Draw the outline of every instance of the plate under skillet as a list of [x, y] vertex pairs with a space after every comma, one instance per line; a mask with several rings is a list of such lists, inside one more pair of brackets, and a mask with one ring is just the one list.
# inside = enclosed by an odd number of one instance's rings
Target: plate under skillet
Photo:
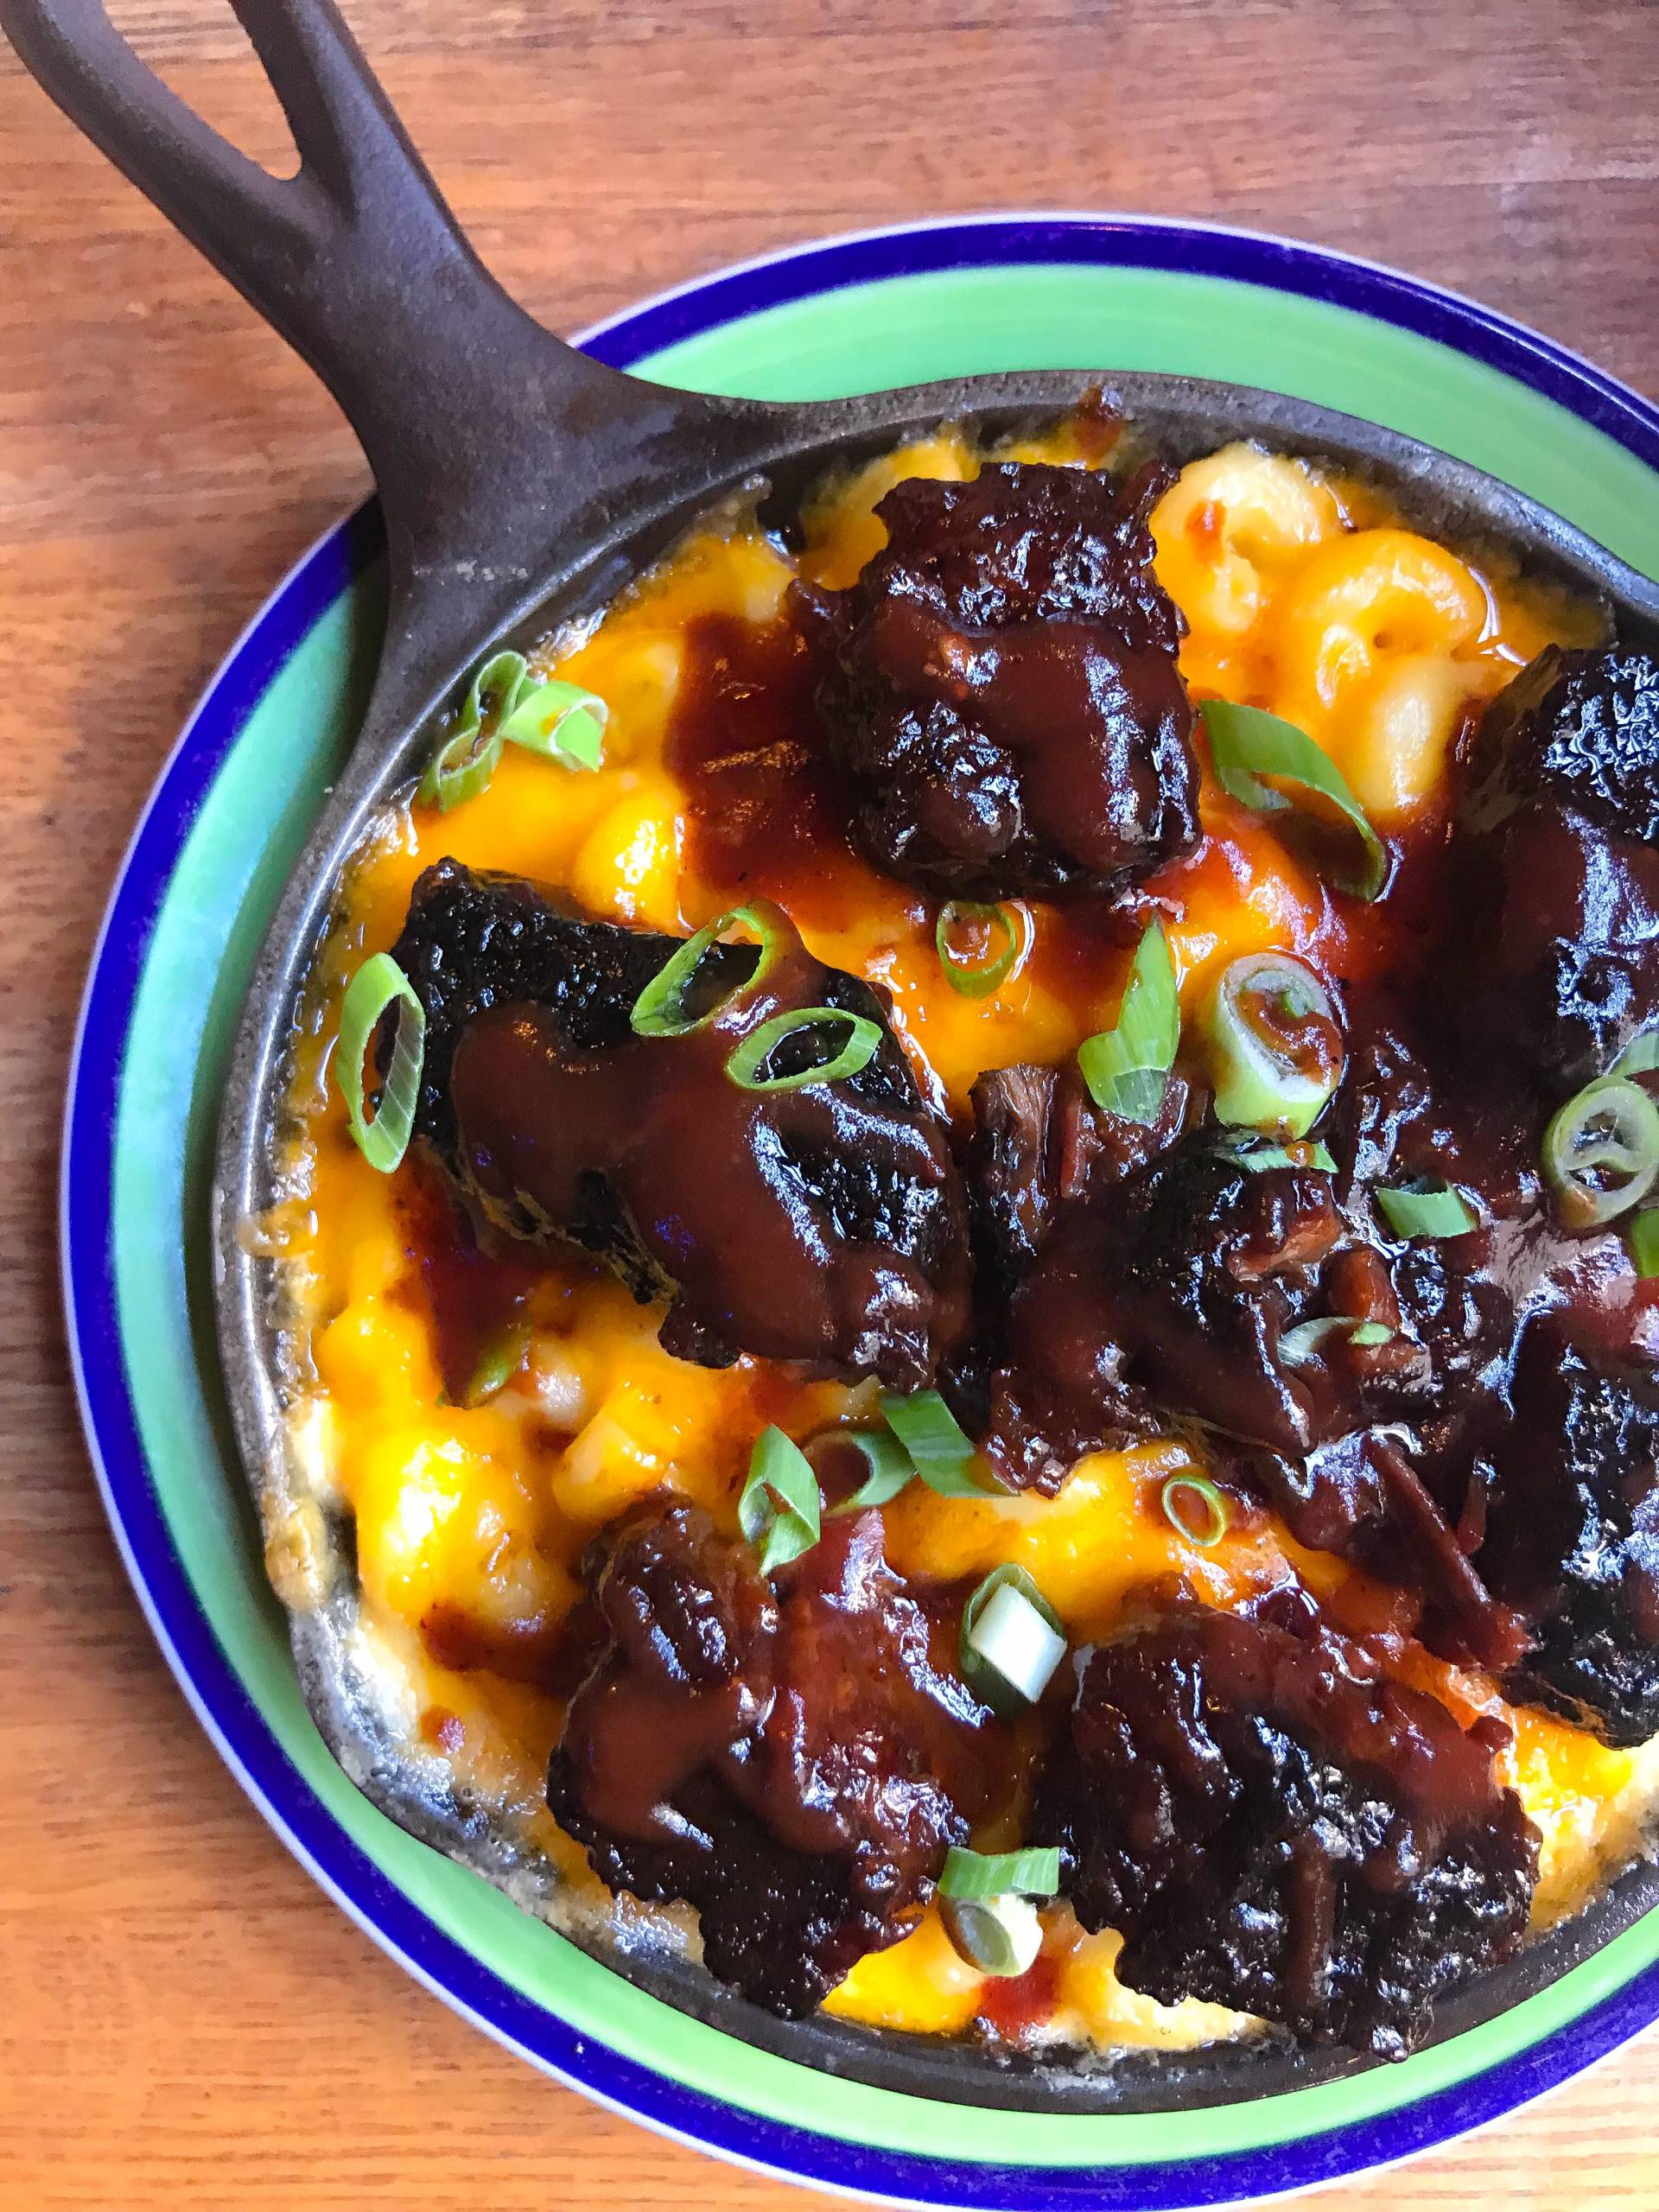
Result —
[[[698, 1970], [641, 1955], [621, 1977], [374, 1812], [328, 1757], [300, 1697], [213, 1387], [205, 1184], [228, 1029], [270, 907], [359, 709], [375, 641], [374, 526], [361, 516], [325, 541], [264, 611], [214, 683], [165, 772], [127, 860], [89, 985], [65, 1152], [66, 1293], [89, 1434], [117, 1534], [163, 1647], [226, 1758], [275, 1825], [350, 1911], [450, 2001], [536, 2062], [656, 2126], [791, 2177], [944, 2206], [1178, 2205], [1236, 2200], [1357, 2171], [1506, 2110], [1659, 2015], [1659, 1875], [1637, 1868], [1576, 1921], [1443, 2006], [1432, 2045], [1396, 2068], [1272, 2043], [1183, 2057], [1142, 2053], [1073, 2073], [827, 2021], [779, 2024], [714, 1987]], [[929, 226], [816, 247], [718, 276], [619, 319], [591, 342], [608, 359], [706, 387], [804, 397], [989, 369], [1085, 364], [1216, 377], [1297, 393], [1406, 431], [1511, 481], [1649, 572], [1659, 574], [1659, 412], [1568, 355], [1481, 311], [1379, 270], [1277, 242], [1156, 224], [1053, 218]], [[533, 1892], [533, 1868], [492, 1870]], [[358, 1715], [328, 1733], [363, 1744]], [[454, 1812], [432, 1808], [453, 1849]]]

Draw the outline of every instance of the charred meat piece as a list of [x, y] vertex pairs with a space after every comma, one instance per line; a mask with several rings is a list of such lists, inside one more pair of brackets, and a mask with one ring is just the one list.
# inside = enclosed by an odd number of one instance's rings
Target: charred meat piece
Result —
[[880, 503], [889, 540], [847, 592], [795, 594], [796, 611], [809, 630], [824, 630], [831, 663], [818, 697], [830, 745], [860, 789], [856, 831], [875, 866], [933, 887], [995, 899], [1023, 892], [1115, 893], [1197, 842], [1198, 769], [1189, 743], [1192, 714], [1175, 663], [1182, 619], [1154, 577], [1147, 513], [1169, 477], [1149, 468], [1122, 487], [1085, 470], [1020, 464], [988, 467], [969, 483], [908, 479]]
[[1327, 1357], [1301, 1368], [1281, 1352], [1283, 1334], [1308, 1313], [1317, 1313], [1321, 1268], [1347, 1236], [1328, 1173], [1294, 1165], [1255, 1170], [1193, 1138], [1177, 1147], [1140, 1178], [1064, 1215], [1009, 1303], [1004, 1363], [992, 1379], [986, 1448], [1008, 1481], [1052, 1489], [1082, 1452], [1124, 1442], [1184, 1417], [1297, 1458], [1323, 1436], [1340, 1433], [1363, 1417], [1350, 1402], [1370, 1350], [1332, 1345]]
[[1059, 1212], [1136, 1174], [1179, 1140], [1190, 1112], [1191, 1093], [1184, 1079], [1171, 1077], [1154, 1122], [1145, 1125], [1105, 1111], [1094, 1103], [1075, 1061], [1062, 1068], [1023, 1064], [982, 1074], [969, 1092], [973, 1122], [966, 1170], [976, 1256], [998, 1295], [1027, 1272]]
[[1033, 1836], [1061, 1846], [1063, 1879], [1082, 1924], [1123, 1935], [1117, 1971], [1123, 1982], [1166, 2004], [1191, 1995], [1262, 2016], [1315, 2041], [1346, 2043], [1387, 2058], [1404, 2056], [1428, 2031], [1433, 2005], [1445, 1993], [1519, 1948], [1535, 1880], [1538, 1840], [1516, 1796], [1496, 1782], [1491, 1748], [1427, 1694], [1367, 1675], [1357, 1655], [1329, 1632], [1181, 1607], [1094, 1650], [1081, 1669], [1069, 1734], [1039, 1785]]
[[1604, 1070], [1637, 1033], [1659, 1017], [1659, 657], [1627, 649], [1569, 652], [1550, 646], [1487, 709], [1473, 752], [1453, 859], [1465, 899], [1467, 989], [1457, 994], [1459, 1031], [1476, 1063], [1495, 1055], [1565, 1091]]
[[652, 1900], [686, 1899], [700, 1911], [706, 1965], [753, 2001], [786, 2018], [809, 2012], [865, 1953], [895, 1942], [928, 1897], [949, 1845], [964, 1840], [1001, 1764], [992, 1719], [935, 1655], [951, 1641], [883, 1560], [880, 1516], [869, 1512], [827, 1522], [822, 1541], [767, 1586], [744, 1547], [718, 1535], [699, 1507], [658, 1500], [613, 1532], [590, 1563], [594, 1594], [610, 1637], [601, 1658], [573, 1700], [549, 1773], [549, 1805], [609, 1886]]
[[[677, 950], [678, 940], [574, 918], [524, 880], [479, 875], [445, 860], [419, 879], [395, 954], [428, 1010], [427, 1052], [416, 1128], [470, 1201], [499, 1231], [532, 1243], [561, 1237], [607, 1258], [641, 1298], [671, 1297], [661, 1339], [677, 1356], [718, 1366], [747, 1351], [843, 1375], [873, 1373], [899, 1390], [925, 1385], [968, 1319], [969, 1267], [965, 1203], [944, 1122], [923, 1103], [874, 990], [813, 960], [779, 912], [778, 957], [756, 977], [757, 947], [715, 947], [697, 971], [696, 984], [715, 1010], [704, 1027], [673, 1038], [635, 1037], [629, 1014], [641, 989]], [[855, 1075], [796, 1090], [747, 1090], [730, 1079], [726, 1065], [739, 1040], [779, 1012], [827, 1005], [880, 1026], [880, 1049]]]
[[1476, 1466], [1476, 1479], [1484, 1491], [1484, 1537], [1475, 1560], [1484, 1580], [1533, 1627], [1535, 1646], [1505, 1678], [1506, 1692], [1519, 1701], [1544, 1705], [1616, 1745], [1637, 1745], [1659, 1732], [1659, 1376], [1653, 1369], [1601, 1357], [1551, 1317], [1532, 1323], [1523, 1338], [1510, 1390], [1512, 1414]]

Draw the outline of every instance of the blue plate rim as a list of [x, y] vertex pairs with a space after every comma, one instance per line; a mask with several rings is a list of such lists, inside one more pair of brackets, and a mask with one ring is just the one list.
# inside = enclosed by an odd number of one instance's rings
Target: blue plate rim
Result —
[[[585, 2037], [495, 1976], [417, 1910], [335, 1825], [277, 1742], [225, 1656], [174, 1552], [152, 1485], [122, 1360], [113, 1268], [113, 1134], [126, 1041], [158, 910], [205, 796], [270, 678], [378, 551], [378, 521], [371, 502], [327, 533], [284, 577], [226, 655], [164, 763], [121, 863], [92, 957], [72, 1053], [60, 1177], [62, 1294], [73, 1372], [90, 1456], [118, 1549], [156, 1639], [207, 1733], [252, 1802], [322, 1889], [414, 1977], [506, 2048], [613, 2110], [753, 2171], [882, 2202], [1000, 2212], [1054, 2212], [1085, 2205], [1111, 2212], [1169, 2212], [1262, 2198], [1379, 2167], [1486, 2123], [1561, 2082], [1659, 2017], [1659, 1965], [1645, 1969], [1568, 2025], [1497, 2066], [1395, 2112], [1283, 2145], [1155, 2166], [1027, 2170], [875, 2150], [760, 2116], [675, 2082]], [[992, 215], [886, 226], [779, 250], [664, 292], [594, 327], [575, 341], [624, 368], [671, 344], [772, 306], [875, 280], [959, 268], [1066, 262], [1152, 268], [1231, 278], [1332, 302], [1453, 346], [1553, 398], [1659, 469], [1659, 409], [1564, 346], [1462, 296], [1365, 260], [1267, 234], [1175, 219], [1075, 213]]]

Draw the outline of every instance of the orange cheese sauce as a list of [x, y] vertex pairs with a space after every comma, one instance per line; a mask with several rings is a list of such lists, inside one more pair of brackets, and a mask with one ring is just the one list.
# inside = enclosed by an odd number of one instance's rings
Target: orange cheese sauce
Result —
[[[582, 773], [508, 747], [488, 789], [447, 817], [408, 799], [388, 813], [354, 866], [309, 983], [296, 1036], [285, 1203], [253, 1230], [279, 1261], [288, 1296], [292, 1511], [267, 1531], [272, 1580], [290, 1604], [313, 1597], [308, 1512], [343, 1504], [355, 1519], [364, 1647], [416, 1745], [554, 1856], [579, 1899], [603, 1894], [544, 1810], [541, 1781], [563, 1708], [544, 1686], [588, 1538], [634, 1501], [667, 1484], [731, 1525], [754, 1434], [771, 1421], [798, 1435], [873, 1408], [874, 1389], [807, 1382], [748, 1359], [711, 1371], [671, 1358], [655, 1341], [658, 1318], [594, 1266], [556, 1262], [535, 1282], [524, 1366], [489, 1402], [470, 1408], [446, 1402], [409, 1210], [410, 1166], [384, 1179], [355, 1150], [328, 1068], [342, 984], [365, 956], [394, 942], [417, 873], [442, 855], [557, 885], [592, 916], [685, 933], [733, 903], [731, 882], [704, 880], [669, 737], [693, 632], [710, 615], [766, 632], [793, 575], [843, 585], [885, 537], [873, 505], [901, 475], [969, 476], [981, 452], [948, 428], [823, 489], [804, 512], [804, 549], [791, 558], [735, 512], [694, 536], [578, 642], [554, 642], [536, 661], [599, 692], [611, 709], [602, 766]], [[1189, 465], [1154, 514], [1159, 575], [1189, 620], [1182, 669], [1193, 692], [1264, 706], [1296, 721], [1331, 753], [1380, 825], [1408, 836], [1442, 818], [1450, 753], [1470, 705], [1487, 699], [1547, 641], [1589, 642], [1596, 623], [1398, 527], [1368, 495], [1294, 462], [1236, 446]], [[1204, 1550], [1164, 1517], [1158, 1490], [1185, 1454], [1173, 1443], [1085, 1459], [1054, 1499], [944, 1500], [916, 1484], [886, 1510], [889, 1553], [899, 1570], [949, 1580], [1016, 1560], [1033, 1573], [1077, 1643], [1111, 1630], [1130, 1588], [1173, 1577], [1217, 1605], [1294, 1577], [1356, 1629], [1389, 1624], [1390, 1594], [1332, 1558], [1302, 1552], [1265, 1510], [1242, 1512], [1219, 1545]], [[973, 1001], [950, 988], [936, 954], [930, 900], [841, 853], [784, 901], [819, 957], [881, 984], [923, 1085], [955, 1112], [981, 1071], [1022, 1060], [1058, 1061], [1115, 1015], [1127, 957], [1038, 902], [1020, 906], [1017, 965], [994, 996]], [[1248, 2031], [1250, 2024], [1214, 2005], [1159, 2006], [1116, 1981], [1115, 1936], [1084, 1936], [1063, 1905], [1049, 1909], [1044, 1955], [1020, 1983], [988, 1983], [956, 1955], [931, 1912], [900, 1945], [864, 1960], [828, 2003], [842, 2018], [920, 2031], [1179, 2045]], [[1189, 999], [1211, 964], [1267, 945], [1303, 950], [1339, 976], [1387, 961], [1386, 917], [1345, 922], [1306, 864], [1206, 779], [1202, 849], [1151, 882]], [[1539, 1921], [1572, 1910], [1630, 1841], [1650, 1783], [1647, 1755], [1612, 1751], [1541, 1713], [1510, 1712], [1489, 1684], [1412, 1649], [1408, 1671], [1462, 1712], [1498, 1711], [1516, 1731], [1505, 1770], [1545, 1838]], [[1080, 418], [997, 456], [1083, 463], [1099, 459], [1099, 427]]]

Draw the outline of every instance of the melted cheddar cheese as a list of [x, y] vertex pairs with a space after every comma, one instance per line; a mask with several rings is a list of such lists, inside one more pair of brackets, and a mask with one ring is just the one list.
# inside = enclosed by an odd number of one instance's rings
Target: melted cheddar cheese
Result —
[[[308, 986], [296, 1045], [287, 1200], [256, 1232], [280, 1263], [289, 1297], [291, 1509], [268, 1531], [270, 1577], [291, 1605], [319, 1596], [319, 1510], [343, 1505], [356, 1522], [363, 1648], [417, 1745], [555, 1857], [578, 1898], [603, 1896], [544, 1809], [541, 1783], [562, 1707], [534, 1682], [533, 1659], [575, 1600], [577, 1558], [596, 1529], [662, 1484], [693, 1497], [729, 1527], [754, 1435], [769, 1421], [798, 1434], [872, 1408], [873, 1389], [804, 1382], [747, 1358], [721, 1371], [676, 1361], [656, 1343], [657, 1318], [597, 1268], [554, 1264], [532, 1290], [531, 1346], [522, 1372], [482, 1407], [446, 1403], [397, 1184], [371, 1171], [353, 1146], [327, 1068], [342, 984], [364, 956], [395, 940], [416, 874], [441, 855], [560, 885], [590, 915], [685, 933], [730, 902], [697, 874], [667, 742], [690, 621], [713, 613], [767, 624], [793, 575], [842, 586], [884, 539], [874, 502], [903, 475], [969, 476], [982, 458], [967, 437], [947, 428], [823, 488], [804, 511], [804, 549], [792, 559], [736, 512], [694, 536], [575, 644], [551, 646], [537, 663], [598, 691], [611, 708], [603, 766], [582, 774], [508, 747], [488, 789], [447, 817], [408, 801], [390, 811], [355, 865]], [[1363, 492], [1239, 444], [1187, 466], [1152, 517], [1160, 576], [1188, 619], [1181, 668], [1193, 693], [1262, 705], [1297, 722], [1332, 754], [1376, 819], [1396, 831], [1444, 806], [1448, 756], [1469, 704], [1489, 697], [1549, 639], [1583, 643], [1595, 632], [1581, 612], [1525, 592], [1395, 524]], [[1172, 1443], [1083, 1461], [1054, 1499], [944, 1500], [915, 1484], [886, 1510], [889, 1553], [899, 1569], [950, 1580], [1015, 1560], [1033, 1574], [1077, 1643], [1110, 1630], [1131, 1586], [1174, 1576], [1216, 1604], [1294, 1578], [1353, 1626], [1387, 1623], [1390, 1594], [1332, 1558], [1302, 1552], [1265, 1510], [1244, 1513], [1213, 1549], [1188, 1541], [1159, 1510], [1159, 1485], [1185, 1455]], [[1095, 976], [1045, 957], [1059, 925], [1040, 903], [1021, 909], [1022, 957], [994, 997], [967, 999], [944, 980], [925, 900], [850, 857], [814, 882], [793, 917], [820, 958], [881, 984], [924, 1088], [957, 1111], [982, 1071], [1025, 1059], [1058, 1062], [1115, 1014], [1122, 968]], [[1085, 1936], [1060, 1904], [1020, 2002], [962, 1962], [931, 1911], [904, 1942], [862, 1961], [828, 2003], [842, 2018], [949, 2035], [980, 2020], [1011, 2034], [1183, 2045], [1248, 2031], [1251, 2024], [1211, 2005], [1158, 2005], [1116, 1981], [1115, 1936]], [[1202, 850], [1154, 880], [1188, 1001], [1211, 964], [1267, 945], [1311, 952], [1331, 974], [1358, 975], [1380, 954], [1338, 919], [1319, 884], [1271, 831], [1205, 783]], [[1646, 1756], [1611, 1751], [1414, 1649], [1414, 1677], [1461, 1712], [1498, 1711], [1516, 1730], [1504, 1769], [1545, 1839], [1539, 1921], [1572, 1910], [1631, 1840], [1653, 1777]], [[1082, 429], [1067, 424], [998, 456], [1086, 462]], [[658, 1916], [683, 1942], [684, 1915]]]

